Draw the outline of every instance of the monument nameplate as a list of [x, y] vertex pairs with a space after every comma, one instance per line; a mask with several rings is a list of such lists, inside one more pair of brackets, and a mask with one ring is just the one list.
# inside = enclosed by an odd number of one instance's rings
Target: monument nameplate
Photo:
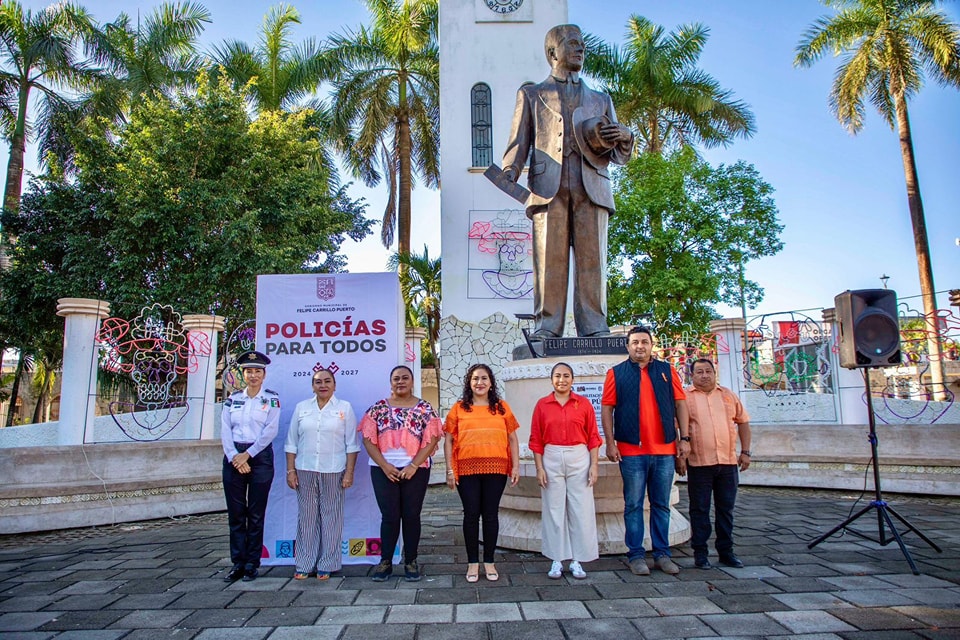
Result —
[[627, 340], [625, 336], [603, 336], [599, 337], [572, 337], [546, 338], [542, 339], [542, 356], [547, 357], [551, 356], [582, 355], [622, 355], [626, 353]]

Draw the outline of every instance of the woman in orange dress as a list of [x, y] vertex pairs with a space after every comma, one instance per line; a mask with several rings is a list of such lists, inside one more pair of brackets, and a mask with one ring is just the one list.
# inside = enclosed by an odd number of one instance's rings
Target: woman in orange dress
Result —
[[487, 580], [496, 581], [499, 577], [494, 561], [499, 528], [498, 509], [508, 476], [512, 487], [519, 481], [519, 445], [516, 433], [519, 425], [510, 408], [500, 397], [492, 370], [486, 364], [474, 364], [467, 370], [461, 399], [451, 408], [445, 423], [445, 458], [448, 464], [447, 485], [458, 490], [464, 510], [463, 530], [468, 562], [466, 581], [473, 583], [479, 579], [479, 537], [481, 516], [483, 521], [483, 551], [484, 573]]

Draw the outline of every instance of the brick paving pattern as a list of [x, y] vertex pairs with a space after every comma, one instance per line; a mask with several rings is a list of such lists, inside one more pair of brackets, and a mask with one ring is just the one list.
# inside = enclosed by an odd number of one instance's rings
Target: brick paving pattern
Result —
[[[498, 550], [499, 582], [466, 583], [458, 497], [444, 487], [429, 488], [420, 557], [425, 576], [420, 583], [406, 583], [399, 576], [379, 585], [369, 580], [370, 567], [348, 567], [327, 582], [292, 580], [293, 567], [264, 567], [258, 581], [228, 585], [220, 580], [229, 566], [225, 513], [97, 528], [0, 537], [0, 636], [5, 640], [154, 640], [299, 640], [304, 639], [517, 640], [551, 638], [733, 638], [960, 638], [960, 499], [888, 496], [897, 509], [944, 549], [939, 555], [910, 533], [905, 539], [923, 575], [913, 575], [895, 543], [884, 547], [849, 534], [833, 537], [810, 551], [806, 543], [843, 520], [858, 497], [849, 493], [741, 487], [737, 508], [737, 551], [746, 568], [696, 570], [688, 546], [672, 550], [682, 572], [674, 577], [655, 571], [648, 577], [633, 576], [619, 557], [607, 556], [585, 565], [589, 578], [550, 580], [545, 575], [550, 563], [537, 554]], [[877, 520], [866, 516], [857, 522], [857, 528], [875, 537]]]

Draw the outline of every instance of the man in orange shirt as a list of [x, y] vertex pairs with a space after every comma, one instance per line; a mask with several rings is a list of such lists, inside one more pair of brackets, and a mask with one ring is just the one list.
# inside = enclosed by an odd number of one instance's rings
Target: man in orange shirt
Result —
[[669, 574], [679, 573], [679, 567], [670, 559], [669, 538], [670, 496], [677, 458], [684, 458], [689, 452], [688, 417], [684, 391], [678, 374], [669, 364], [652, 358], [653, 340], [651, 332], [646, 327], [634, 327], [627, 334], [628, 360], [613, 367], [607, 372], [602, 396], [601, 419], [605, 435], [607, 459], [619, 462], [623, 482], [625, 535], [630, 570], [637, 575], [647, 575], [651, 572], [645, 560], [643, 507], [645, 494], [649, 499], [652, 553], [656, 567]]
[[[707, 542], [711, 534], [710, 512], [711, 498], [715, 498], [716, 546], [720, 563], [726, 566], [738, 568], [745, 566], [733, 551], [733, 512], [738, 486], [738, 471], [745, 471], [750, 465], [751, 434], [748, 415], [738, 397], [730, 390], [717, 385], [714, 363], [708, 359], [697, 359], [693, 365], [693, 386], [686, 389], [692, 445], [689, 458], [680, 464], [680, 473], [688, 472], [689, 511], [692, 533], [691, 542], [696, 566], [702, 569], [710, 569]], [[740, 455], [736, 454], [736, 444], [738, 437], [741, 445]]]

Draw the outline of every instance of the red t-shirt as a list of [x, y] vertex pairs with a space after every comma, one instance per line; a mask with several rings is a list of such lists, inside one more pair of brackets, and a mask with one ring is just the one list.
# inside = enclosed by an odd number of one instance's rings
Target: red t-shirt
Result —
[[[640, 367], [640, 378], [639, 408], [640, 414], [640, 446], [617, 441], [617, 448], [622, 456], [649, 455], [676, 455], [676, 442], [665, 443], [661, 418], [654, 391], [647, 367]], [[616, 386], [614, 372], [612, 368], [606, 373], [601, 404], [607, 406], [613, 406], [617, 404]], [[671, 366], [671, 377], [675, 401], [685, 401], [686, 397], [679, 374]]]

